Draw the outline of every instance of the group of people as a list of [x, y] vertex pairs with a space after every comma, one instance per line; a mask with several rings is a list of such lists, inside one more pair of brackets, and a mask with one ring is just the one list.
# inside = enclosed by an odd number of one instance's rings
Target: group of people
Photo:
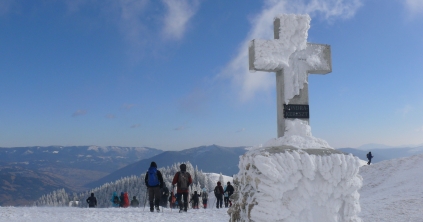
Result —
[[112, 202], [112, 206], [115, 207], [119, 207], [126, 208], [130, 206], [133, 207], [137, 207], [139, 206], [139, 202], [136, 198], [136, 196], [133, 196], [133, 198], [130, 203], [129, 200], [129, 196], [127, 192], [121, 192], [120, 196], [118, 196], [117, 192], [113, 192], [112, 196], [110, 200]]
[[[133, 207], [137, 207], [139, 206], [139, 202], [136, 198], [136, 196], [135, 195], [129, 204], [128, 192], [121, 192], [121, 196], [119, 197], [117, 194], [117, 192], [114, 192], [110, 201], [112, 202], [112, 206], [115, 207], [122, 207], [126, 208], [130, 206], [129, 205]], [[93, 208], [97, 206], [97, 200], [93, 193], [91, 193], [91, 196], [87, 198], [86, 202], [88, 203], [89, 207], [89, 208]]]
[[232, 185], [228, 181], [224, 188], [222, 187], [220, 182], [217, 182], [217, 186], [215, 187], [214, 192], [216, 199], [216, 208], [222, 208], [223, 203], [224, 201], [225, 208], [231, 207], [232, 205], [232, 203], [229, 198], [234, 193], [234, 189]]
[[[203, 208], [207, 208], [208, 198], [208, 193], [206, 188], [203, 188], [202, 192], [199, 193], [195, 190], [188, 203], [189, 188], [193, 181], [190, 173], [186, 171], [186, 164], [180, 164], [180, 170], [174, 176], [172, 182], [172, 191], [169, 195], [169, 190], [165, 185], [162, 174], [157, 168], [157, 164], [155, 162], [151, 162], [150, 166], [145, 176], [145, 184], [147, 188], [149, 204], [151, 213], [155, 211], [160, 212], [160, 206], [167, 207], [167, 202], [169, 202], [171, 208], [179, 208], [179, 212], [187, 212], [188, 204], [192, 202], [192, 209], [199, 209], [199, 200], [202, 198]], [[216, 208], [222, 208], [224, 202], [226, 208], [233, 205], [229, 199], [234, 192], [234, 188], [228, 181], [226, 187], [222, 187], [221, 182], [217, 182], [217, 186], [215, 187], [214, 192], [216, 199]], [[111, 200], [112, 206], [125, 208], [130, 206], [135, 207], [139, 207], [139, 202], [135, 195], [130, 203], [129, 201], [128, 192], [121, 192], [121, 196], [118, 196], [117, 192], [113, 192]], [[96, 197], [94, 197], [94, 193], [91, 193], [91, 196], [86, 200], [90, 208], [91, 207], [97, 207], [97, 202]], [[173, 192], [176, 186], [176, 194]]]
[[[151, 162], [150, 166], [146, 174], [145, 179], [145, 183], [148, 189], [150, 209], [153, 213], [155, 208], [160, 213], [160, 200], [167, 200], [167, 196], [161, 197], [165, 186], [163, 180], [161, 172], [157, 169], [157, 165], [155, 162]], [[186, 170], [186, 165], [181, 163], [180, 167], [180, 171], [175, 174], [172, 183], [173, 189], [176, 185], [177, 193], [175, 203], [177, 202], [179, 207], [179, 212], [187, 212], [188, 204], [188, 199], [189, 187], [192, 183], [192, 178], [190, 174]], [[173, 191], [170, 198], [172, 202], [173, 196]], [[182, 200], [183, 198], [183, 204]]]

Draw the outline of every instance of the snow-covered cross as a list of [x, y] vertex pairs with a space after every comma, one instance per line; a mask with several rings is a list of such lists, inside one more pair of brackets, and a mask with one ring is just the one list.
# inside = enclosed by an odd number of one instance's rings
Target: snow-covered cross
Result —
[[292, 119], [302, 119], [308, 124], [309, 119], [308, 78], [308, 74], [326, 74], [332, 72], [331, 59], [331, 50], [330, 45], [307, 43], [309, 25], [311, 18], [307, 15], [296, 15], [290, 14], [278, 16], [274, 20], [274, 40], [265, 40], [255, 39], [250, 42], [249, 49], [249, 69], [252, 71], [257, 71], [276, 72], [277, 112], [277, 123], [278, 137], [283, 137], [286, 129], [286, 123]]

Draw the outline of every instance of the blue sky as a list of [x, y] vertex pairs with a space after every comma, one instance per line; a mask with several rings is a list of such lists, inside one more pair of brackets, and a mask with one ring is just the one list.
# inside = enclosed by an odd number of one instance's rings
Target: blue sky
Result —
[[226, 146], [259, 145], [276, 136], [276, 109], [275, 78], [273, 73], [248, 73], [247, 46], [249, 41], [254, 38], [273, 39], [272, 22], [275, 15], [283, 13], [309, 13], [312, 19], [308, 42], [331, 44], [333, 72], [327, 75], [311, 75], [309, 79], [311, 124], [313, 136], [324, 139], [334, 147], [355, 147], [368, 143], [378, 143], [390, 145], [423, 144], [423, 0], [262, 0], [101, 0], [78, 0], [46, 1], [0, 0], [0, 147], [57, 145], [146, 146], [167, 150], [176, 150], [203, 145], [216, 144]]

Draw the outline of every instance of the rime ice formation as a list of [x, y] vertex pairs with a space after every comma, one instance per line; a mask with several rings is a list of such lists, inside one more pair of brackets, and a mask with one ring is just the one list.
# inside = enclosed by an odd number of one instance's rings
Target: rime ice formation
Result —
[[309, 25], [311, 18], [307, 15], [282, 15], [278, 17], [280, 20], [280, 26], [286, 27], [282, 30], [279, 30], [279, 38], [277, 41], [273, 40], [254, 40], [255, 48], [255, 57], [254, 66], [259, 70], [276, 70], [285, 68], [289, 66], [289, 59], [292, 53], [302, 50], [306, 48]]
[[313, 44], [307, 43], [308, 31], [311, 19], [308, 15], [296, 15], [291, 14], [287, 15], [281, 15], [276, 17], [275, 32], [275, 39], [271, 40], [267, 40], [255, 39], [250, 42], [249, 49], [251, 55], [250, 62], [250, 70], [277, 72], [275, 71], [283, 70], [284, 74], [284, 102], [289, 105], [290, 100], [295, 96], [300, 94], [300, 90], [304, 88], [304, 84], [307, 84], [307, 77], [310, 70], [314, 73], [326, 74], [331, 68], [331, 60], [326, 51], [327, 45]]
[[325, 140], [317, 138], [312, 136], [311, 132], [311, 128], [306, 121], [298, 119], [292, 120], [286, 120], [286, 130], [284, 136], [282, 137], [272, 139], [265, 143], [263, 147], [276, 147], [284, 145], [293, 146], [300, 149], [329, 149], [327, 148], [333, 149]]
[[279, 146], [253, 149], [241, 157], [239, 165], [240, 171], [233, 179], [237, 189], [232, 198], [234, 205], [228, 212], [231, 217], [231, 221], [264, 221], [309, 222], [362, 221], [357, 215], [360, 211], [358, 190], [362, 184], [362, 178], [358, 174], [360, 163], [359, 159], [351, 155], [346, 155], [333, 149], [301, 149], [291, 146]]

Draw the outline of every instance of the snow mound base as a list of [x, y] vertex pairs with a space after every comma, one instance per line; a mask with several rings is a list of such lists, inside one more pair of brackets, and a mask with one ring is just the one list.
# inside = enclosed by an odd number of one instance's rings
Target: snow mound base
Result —
[[346, 155], [333, 149], [299, 149], [292, 146], [280, 146], [278, 147], [269, 147], [250, 150], [240, 158], [239, 167], [240, 171], [234, 178], [234, 183], [236, 187], [236, 192], [231, 198], [234, 204], [228, 211], [232, 221], [308, 221], [319, 222], [352, 221], [357, 222], [362, 220], [356, 215], [360, 212], [359, 195], [358, 190], [362, 185], [362, 177], [358, 174], [360, 165], [359, 159], [351, 155]]
[[268, 141], [264, 145], [264, 147], [274, 147], [287, 145], [288, 146], [292, 146], [301, 149], [334, 149], [324, 140], [319, 138], [313, 137], [311, 131], [311, 127], [309, 126], [307, 121], [298, 119], [291, 120], [287, 119], [286, 122], [286, 130], [284, 136], [278, 138], [274, 138]]

